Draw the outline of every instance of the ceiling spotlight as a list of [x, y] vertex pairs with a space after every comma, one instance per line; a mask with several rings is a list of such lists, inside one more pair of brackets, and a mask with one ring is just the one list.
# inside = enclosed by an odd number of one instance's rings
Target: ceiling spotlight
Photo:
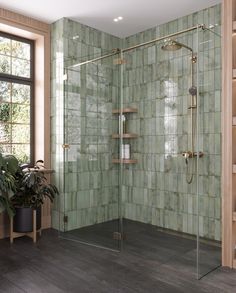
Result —
[[123, 17], [122, 16], [118, 16], [118, 17], [113, 19], [114, 22], [117, 22], [123, 19]]

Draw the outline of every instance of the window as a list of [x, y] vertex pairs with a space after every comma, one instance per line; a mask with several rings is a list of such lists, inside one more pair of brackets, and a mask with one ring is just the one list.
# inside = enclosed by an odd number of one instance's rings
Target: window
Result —
[[20, 162], [24, 162], [32, 163], [34, 158], [33, 149], [33, 131], [34, 127], [33, 122], [33, 104], [34, 82], [34, 45], [33, 41], [4, 33], [0, 32], [0, 152], [8, 153], [12, 153], [18, 158]]

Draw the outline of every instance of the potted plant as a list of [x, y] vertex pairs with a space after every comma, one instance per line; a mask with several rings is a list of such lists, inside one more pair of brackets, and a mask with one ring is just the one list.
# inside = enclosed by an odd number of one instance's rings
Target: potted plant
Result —
[[27, 165], [21, 165], [21, 172], [18, 172], [16, 179], [16, 191], [13, 197], [11, 197], [11, 202], [13, 206], [15, 211], [15, 215], [13, 221], [13, 231], [22, 233], [33, 232], [33, 210], [36, 210], [36, 226], [38, 231], [41, 227], [41, 207], [47, 197], [52, 203], [55, 197], [55, 196], [59, 194], [57, 187], [54, 185], [49, 183], [46, 178], [44, 173], [45, 171], [42, 160], [38, 160], [33, 168], [31, 168]]
[[18, 160], [12, 155], [5, 155], [1, 153], [0, 154], [0, 213], [6, 210], [10, 218], [14, 216], [14, 208], [11, 202], [11, 199], [16, 191], [16, 179], [19, 168]]

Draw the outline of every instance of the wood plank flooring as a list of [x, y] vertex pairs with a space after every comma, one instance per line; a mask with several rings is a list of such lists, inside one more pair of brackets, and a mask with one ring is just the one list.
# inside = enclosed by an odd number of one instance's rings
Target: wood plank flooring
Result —
[[[58, 233], [51, 229], [43, 231], [42, 236], [35, 246], [28, 237], [16, 239], [12, 247], [8, 239], [0, 240], [0, 292], [18, 293], [25, 292], [34, 293], [43, 292], [52, 293], [56, 292], [87, 293], [157, 293], [167, 292], [174, 293], [182, 292], [191, 293], [211, 292], [218, 293], [236, 293], [236, 271], [224, 268], [219, 268], [200, 280], [196, 280], [195, 260], [196, 256], [196, 246], [194, 241], [158, 231], [154, 234], [144, 224], [126, 223], [127, 238], [124, 242], [124, 251], [119, 253], [88, 246], [64, 239], [58, 237]], [[202, 247], [203, 269], [207, 256], [211, 255], [211, 265], [215, 265], [219, 248], [213, 248], [213, 254], [210, 246]]]

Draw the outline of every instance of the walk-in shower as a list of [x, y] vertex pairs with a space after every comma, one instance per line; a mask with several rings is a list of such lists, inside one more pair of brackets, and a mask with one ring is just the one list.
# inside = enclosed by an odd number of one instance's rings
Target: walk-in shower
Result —
[[[212, 78], [221, 68], [215, 60], [219, 59], [220, 42], [215, 34], [205, 30], [199, 25], [185, 29], [186, 25], [179, 24], [180, 31], [175, 33], [175, 25], [166, 26], [153, 34], [139, 34], [121, 41], [117, 38], [103, 34], [98, 36], [96, 31], [91, 30], [87, 37], [82, 39], [88, 27], [82, 29], [80, 41], [73, 40], [72, 33], [76, 31], [77, 24], [64, 18], [65, 53], [63, 66], [56, 71], [61, 73], [60, 78], [55, 78], [55, 88], [57, 92], [63, 91], [61, 96], [53, 101], [52, 124], [56, 126], [53, 135], [56, 141], [55, 155], [53, 155], [56, 180], [58, 180], [62, 194], [53, 214], [54, 220], [59, 219], [57, 227], [61, 237], [118, 251], [123, 250], [148, 258], [157, 263], [170, 262], [179, 257], [194, 266], [197, 258], [198, 278], [220, 263], [218, 241], [220, 241], [220, 196], [218, 188], [220, 181], [220, 171], [217, 171], [220, 152], [220, 137], [218, 122], [220, 91], [217, 81], [212, 82]], [[122, 156], [122, 145], [129, 145], [130, 154], [127, 159]], [[189, 171], [188, 182], [191, 175], [191, 184], [186, 183], [186, 169], [185, 158], [188, 163]], [[123, 114], [126, 119], [126, 132], [119, 120]], [[211, 58], [213, 50], [216, 59]], [[190, 171], [193, 161], [195, 165]]]

